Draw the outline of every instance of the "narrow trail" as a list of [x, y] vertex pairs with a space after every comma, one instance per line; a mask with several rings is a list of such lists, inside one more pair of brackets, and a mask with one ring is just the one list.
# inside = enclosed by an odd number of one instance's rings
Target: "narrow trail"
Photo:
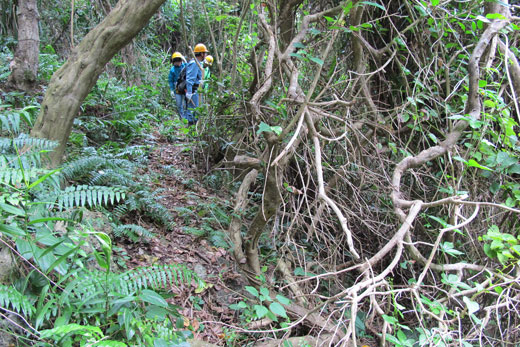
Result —
[[[179, 307], [179, 312], [184, 318], [184, 326], [193, 331], [195, 338], [221, 345], [225, 345], [223, 325], [217, 324], [205, 324], [204, 329], [200, 329], [200, 322], [207, 321], [221, 322], [233, 325], [237, 324], [236, 312], [229, 309], [229, 305], [240, 300], [241, 296], [234, 290], [247, 285], [236, 270], [235, 263], [226, 249], [213, 246], [204, 238], [183, 232], [184, 227], [198, 228], [203, 220], [196, 215], [186, 215], [178, 211], [195, 210], [198, 205], [217, 196], [198, 183], [197, 178], [201, 176], [194, 165], [190, 161], [190, 152], [186, 150], [191, 143], [182, 141], [171, 142], [156, 132], [154, 133], [156, 147], [150, 154], [147, 171], [161, 173], [161, 180], [150, 183], [154, 190], [161, 190], [161, 203], [174, 215], [175, 227], [169, 232], [165, 227], [156, 225], [144, 220], [133, 221], [154, 233], [155, 237], [145, 242], [134, 243], [122, 241], [117, 242], [117, 246], [125, 250], [129, 258], [125, 263], [129, 269], [137, 267], [153, 265], [182, 264], [195, 271], [209, 286], [200, 293], [195, 293], [196, 285], [172, 287], [171, 292], [176, 295], [170, 302]], [[180, 175], [164, 175], [164, 167], [174, 168]]]

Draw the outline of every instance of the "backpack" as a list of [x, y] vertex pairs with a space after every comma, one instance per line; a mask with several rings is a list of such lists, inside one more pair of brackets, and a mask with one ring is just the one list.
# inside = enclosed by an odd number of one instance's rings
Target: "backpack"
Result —
[[176, 90], [177, 94], [183, 94], [183, 96], [186, 92], [186, 70], [187, 64], [181, 71], [179, 77], [177, 81]]

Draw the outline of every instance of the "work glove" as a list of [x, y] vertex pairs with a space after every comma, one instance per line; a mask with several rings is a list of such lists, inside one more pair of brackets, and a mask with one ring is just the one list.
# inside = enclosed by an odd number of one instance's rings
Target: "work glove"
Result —
[[172, 89], [170, 92], [170, 95], [173, 99], [175, 97], [175, 93]]
[[193, 95], [192, 93], [188, 93], [187, 91], [186, 95], [186, 99], [189, 101], [191, 101], [191, 100], [193, 96]]

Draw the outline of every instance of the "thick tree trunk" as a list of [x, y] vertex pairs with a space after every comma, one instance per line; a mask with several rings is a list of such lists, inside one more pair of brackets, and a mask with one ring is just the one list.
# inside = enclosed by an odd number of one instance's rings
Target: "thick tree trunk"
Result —
[[39, 18], [38, 10], [36, 0], [19, 0], [17, 19], [18, 17], [18, 42], [13, 60], [10, 65], [11, 73], [8, 80], [8, 84], [12, 87], [19, 90], [28, 91], [34, 88], [37, 78], [39, 50], [39, 32], [38, 28]]
[[32, 136], [54, 140], [59, 142], [57, 149], [50, 154], [50, 166], [56, 166], [60, 164], [65, 150], [66, 144], [72, 128], [73, 121], [77, 114], [81, 104], [95, 84], [105, 66], [115, 54], [131, 41], [148, 22], [151, 17], [166, 0], [120, 0], [106, 18], [85, 36], [81, 42], [74, 50], [65, 64], [53, 75], [41, 106], [40, 114], [31, 132]]

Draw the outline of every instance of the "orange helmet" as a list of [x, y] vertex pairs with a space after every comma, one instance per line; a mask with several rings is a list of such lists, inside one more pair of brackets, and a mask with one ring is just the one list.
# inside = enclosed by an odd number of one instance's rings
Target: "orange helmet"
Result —
[[196, 53], [209, 53], [208, 49], [207, 48], [204, 44], [200, 43], [195, 46], [194, 51]]

